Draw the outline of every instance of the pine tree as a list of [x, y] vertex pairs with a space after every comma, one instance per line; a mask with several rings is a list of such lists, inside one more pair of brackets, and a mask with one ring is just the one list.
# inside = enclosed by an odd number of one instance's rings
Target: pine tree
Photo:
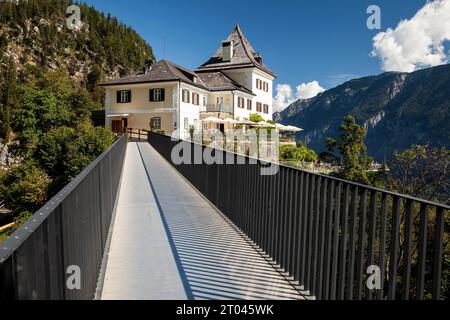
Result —
[[[343, 123], [339, 129], [342, 133], [339, 140], [337, 140], [330, 138], [327, 139], [328, 152], [332, 154], [336, 151], [338, 151], [343, 161], [341, 170], [336, 175], [340, 178], [351, 181], [367, 184], [371, 184], [371, 181], [367, 171], [368, 164], [372, 161], [367, 155], [367, 149], [364, 142], [367, 134], [367, 130], [357, 124], [355, 118], [349, 115], [344, 118]], [[338, 154], [333, 156], [339, 158]]]
[[12, 58], [8, 58], [8, 66], [6, 72], [4, 82], [4, 86], [1, 95], [1, 103], [2, 107], [1, 120], [0, 137], [8, 141], [10, 137], [11, 133], [11, 126], [12, 112], [15, 108], [17, 100], [17, 74], [15, 62]]

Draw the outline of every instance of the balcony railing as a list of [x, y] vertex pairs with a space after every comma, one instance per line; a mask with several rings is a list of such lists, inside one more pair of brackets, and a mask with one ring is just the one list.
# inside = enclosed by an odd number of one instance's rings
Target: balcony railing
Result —
[[207, 104], [207, 105], [202, 107], [203, 112], [223, 113], [233, 113], [233, 108], [231, 105], [227, 105], [223, 104], [224, 105], [218, 104]]
[[[443, 243], [444, 235], [448, 238], [448, 214], [450, 207], [431, 202], [330, 177], [281, 166], [277, 175], [265, 176], [259, 173], [268, 164], [260, 161], [254, 165], [248, 157], [216, 149], [210, 151], [215, 158], [233, 159], [235, 164], [214, 165], [198, 164], [174, 165], [171, 158], [172, 148], [179, 143], [183, 143], [187, 149], [191, 148], [191, 163], [195, 163], [194, 158], [198, 151], [203, 152], [206, 147], [188, 142], [173, 142], [169, 137], [149, 133], [149, 143], [257, 246], [301, 285], [302, 289], [318, 299], [331, 300], [349, 300], [440, 299], [448, 297], [449, 292], [442, 292], [443, 287], [448, 289], [448, 282], [444, 287], [442, 273], [444, 250]], [[216, 157], [217, 153], [223, 153], [222, 157]]]
[[[126, 149], [127, 138], [124, 134], [118, 141], [98, 158], [9, 238], [0, 244], [0, 300], [92, 300], [94, 297], [118, 191]], [[80, 290], [71, 290], [66, 284], [66, 279], [71, 275], [65, 271], [73, 272], [70, 267], [79, 268], [81, 277]]]

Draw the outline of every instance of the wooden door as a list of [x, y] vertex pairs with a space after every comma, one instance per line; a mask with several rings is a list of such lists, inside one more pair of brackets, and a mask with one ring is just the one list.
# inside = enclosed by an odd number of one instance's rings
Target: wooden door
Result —
[[112, 131], [115, 133], [120, 134], [118, 133], [123, 133], [123, 121], [121, 120], [113, 120], [112, 123]]

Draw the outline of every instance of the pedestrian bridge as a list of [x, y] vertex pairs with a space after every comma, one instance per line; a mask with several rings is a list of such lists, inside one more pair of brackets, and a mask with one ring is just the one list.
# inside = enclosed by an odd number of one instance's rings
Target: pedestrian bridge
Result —
[[181, 299], [303, 299], [302, 295], [272, 263], [226, 218], [219, 212], [202, 196], [160, 155], [146, 142], [128, 143], [116, 215], [114, 220], [111, 240], [101, 294], [101, 299]]
[[[449, 208], [438, 204], [307, 172], [280, 166], [277, 174], [268, 177], [259, 173], [269, 164], [214, 148], [211, 153], [223, 152], [225, 157], [243, 161], [223, 165], [189, 164], [175, 165], [171, 159], [171, 151], [176, 144], [167, 137], [149, 133], [149, 141], [127, 141], [125, 136], [95, 161], [10, 238], [0, 244], [0, 299], [209, 300], [408, 299], [441, 298], [445, 227], [445, 219]], [[366, 286], [367, 269], [377, 265], [381, 279], [379, 288], [371, 289]], [[186, 150], [203, 151], [206, 147], [182, 141]], [[426, 263], [431, 257], [435, 263], [430, 267]]]

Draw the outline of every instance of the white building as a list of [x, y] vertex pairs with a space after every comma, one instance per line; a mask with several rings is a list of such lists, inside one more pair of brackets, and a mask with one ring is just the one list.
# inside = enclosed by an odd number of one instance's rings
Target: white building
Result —
[[160, 129], [169, 134], [178, 129], [185, 133], [193, 126], [199, 128], [202, 120], [208, 117], [231, 118], [242, 121], [248, 120], [251, 114], [260, 114], [265, 120], [271, 120], [273, 116], [273, 81], [276, 76], [263, 62], [261, 55], [257, 53], [237, 25], [227, 39], [222, 42], [221, 46], [209, 60], [194, 71], [186, 69], [166, 60], [162, 60], [125, 77], [102, 84], [106, 91], [105, 105], [106, 117], [106, 125], [116, 132], [121, 132], [124, 128], [149, 129]]

